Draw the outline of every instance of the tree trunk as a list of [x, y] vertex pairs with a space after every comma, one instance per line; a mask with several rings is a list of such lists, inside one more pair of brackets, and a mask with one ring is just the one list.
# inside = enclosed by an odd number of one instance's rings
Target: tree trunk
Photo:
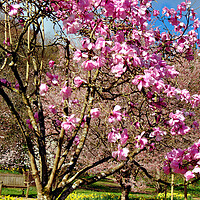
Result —
[[184, 186], [184, 200], [187, 200], [187, 183], [185, 179]]
[[123, 188], [122, 186], [121, 200], [129, 200], [129, 197], [128, 197], [131, 187], [132, 186], [124, 186]]
[[37, 200], [52, 200], [51, 196], [50, 195], [46, 195], [38, 194], [37, 196]]

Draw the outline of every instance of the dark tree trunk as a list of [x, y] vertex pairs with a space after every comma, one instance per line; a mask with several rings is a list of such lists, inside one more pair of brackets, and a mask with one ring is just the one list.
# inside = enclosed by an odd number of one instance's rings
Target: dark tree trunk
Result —
[[124, 186], [122, 189], [121, 200], [129, 200], [129, 197], [128, 196], [131, 189], [131, 187], [129, 184], [128, 186]]

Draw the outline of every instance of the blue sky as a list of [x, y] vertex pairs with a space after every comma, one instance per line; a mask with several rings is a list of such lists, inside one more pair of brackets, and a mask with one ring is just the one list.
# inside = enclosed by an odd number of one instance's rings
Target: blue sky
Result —
[[[153, 5], [154, 8], [161, 11], [162, 13], [162, 8], [166, 6], [166, 7], [170, 8], [174, 8], [176, 9], [178, 4], [179, 4], [185, 0], [154, 0]], [[54, 32], [52, 28], [52, 23], [48, 21], [46, 21], [45, 24], [45, 32], [47, 36], [48, 39], [48, 37], [52, 37], [54, 36]], [[196, 13], [197, 13], [197, 16], [200, 20], [200, 0], [191, 0], [191, 7], [193, 7], [194, 8]]]
[[[185, 0], [155, 0], [153, 3], [153, 7], [156, 9], [160, 10], [164, 7], [166, 6], [166, 7], [170, 8], [174, 8], [176, 9], [178, 4], [179, 4]], [[199, 18], [200, 18], [200, 0], [190, 0], [191, 2], [191, 7], [193, 7], [194, 8], [196, 13], [197, 13]]]

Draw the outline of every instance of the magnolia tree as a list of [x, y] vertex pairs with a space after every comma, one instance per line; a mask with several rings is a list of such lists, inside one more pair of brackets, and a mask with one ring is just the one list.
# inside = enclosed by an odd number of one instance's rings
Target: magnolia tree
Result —
[[[0, 93], [16, 120], [28, 148], [31, 169], [36, 184], [38, 199], [64, 199], [79, 186], [92, 183], [113, 174], [121, 169], [126, 170], [127, 164], [132, 165], [144, 171], [149, 177], [154, 178], [148, 172], [143, 164], [150, 154], [159, 149], [169, 149], [164, 162], [164, 171], [167, 175], [171, 172], [184, 174], [186, 182], [193, 178], [200, 172], [200, 140], [196, 140], [192, 145], [190, 141], [185, 142], [186, 135], [195, 135], [198, 130], [198, 120], [195, 115], [200, 101], [200, 95], [179, 86], [177, 79], [179, 72], [174, 65], [175, 61], [191, 63], [194, 58], [195, 49], [200, 42], [197, 38], [197, 30], [200, 24], [189, 1], [183, 2], [174, 9], [163, 8], [161, 15], [158, 10], [154, 10], [149, 0], [101, 1], [97, 0], [61, 1], [8, 1], [1, 2], [1, 11], [6, 16], [2, 23], [4, 27], [5, 40], [0, 46], [3, 57], [1, 64], [1, 70]], [[56, 33], [55, 41], [51, 44], [45, 43], [44, 24], [46, 20], [51, 21]], [[64, 54], [59, 60], [54, 60], [52, 55], [46, 58], [47, 47], [58, 44]], [[84, 173], [92, 170], [96, 173], [91, 177], [83, 177]], [[154, 21], [160, 24], [160, 28], [154, 28]], [[81, 159], [87, 158], [86, 154], [92, 157], [80, 163]], [[162, 179], [153, 179], [163, 183]], [[17, 100], [20, 100], [20, 107]]]

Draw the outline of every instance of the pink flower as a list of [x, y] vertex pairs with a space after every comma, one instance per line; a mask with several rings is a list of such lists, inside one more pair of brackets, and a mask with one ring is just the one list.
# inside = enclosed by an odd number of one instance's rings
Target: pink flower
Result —
[[71, 106], [74, 107], [77, 105], [78, 106], [80, 106], [79, 101], [78, 99], [73, 99], [75, 100], [70, 100], [69, 103], [70, 108]]
[[30, 119], [28, 119], [26, 120], [26, 124], [27, 124], [29, 129], [33, 129]]
[[93, 108], [95, 109], [91, 109], [90, 114], [91, 114], [91, 118], [98, 118], [101, 112], [100, 113], [99, 108]]
[[112, 156], [115, 158], [116, 156], [119, 161], [124, 160], [126, 160], [128, 155], [129, 150], [127, 149], [129, 148], [126, 148], [120, 149], [120, 145], [118, 145], [118, 151], [116, 151], [112, 152]]
[[115, 143], [119, 138], [120, 140], [121, 136], [118, 129], [112, 128], [112, 130], [109, 134], [108, 132], [108, 142], [113, 143]]
[[20, 5], [18, 4], [14, 4], [16, 5], [11, 5], [10, 8], [10, 10], [8, 14], [11, 16], [13, 16], [17, 14], [18, 12], [19, 7], [20, 9]]
[[65, 86], [61, 89], [60, 94], [63, 98], [63, 100], [64, 100], [70, 97], [72, 92], [72, 91], [71, 87], [69, 87]]
[[107, 44], [111, 45], [112, 43], [112, 41], [104, 41], [106, 40], [102, 37], [98, 38], [95, 44], [95, 48], [98, 49], [105, 48], [106, 44]]
[[76, 60], [78, 63], [81, 59], [82, 57], [82, 53], [79, 49], [75, 51], [74, 54], [73, 60]]
[[142, 132], [141, 135], [136, 136], [136, 143], [135, 147], [138, 148], [143, 149], [148, 142], [148, 141], [145, 137], [141, 137], [143, 136], [145, 132]]
[[55, 109], [55, 105], [50, 105], [49, 108], [50, 112], [53, 112], [51, 113], [56, 114], [57, 112], [56, 107]]
[[47, 77], [51, 80], [47, 82], [50, 84], [52, 83], [54, 85], [58, 85], [58, 75], [54, 75], [48, 72], [46, 73]]
[[40, 86], [40, 95], [43, 96], [45, 95], [48, 90], [48, 86], [47, 85], [42, 83]]
[[124, 129], [121, 135], [120, 142], [121, 140], [121, 145], [123, 145], [127, 142], [129, 135], [128, 137], [127, 129]]
[[169, 122], [168, 122], [171, 127], [172, 127], [171, 132], [172, 135], [184, 135], [190, 131], [190, 127], [186, 126], [184, 122], [185, 120], [185, 116], [184, 118], [183, 112], [182, 112], [178, 110], [177, 110], [175, 114], [171, 113], [170, 113], [169, 117], [171, 118]]
[[69, 116], [65, 122], [62, 122], [61, 126], [66, 132], [69, 131], [73, 131], [71, 130], [75, 129], [76, 125], [80, 120], [79, 118], [75, 118], [75, 117], [74, 113], [73, 115]]
[[200, 95], [195, 94], [194, 96], [193, 94], [191, 101], [190, 102], [192, 106], [192, 108], [198, 107], [198, 106], [200, 102]]
[[66, 30], [67, 34], [72, 34], [77, 32], [77, 31], [81, 29], [82, 25], [82, 24], [77, 21], [78, 20], [71, 22], [67, 21], [69, 20], [64, 20], [63, 23], [63, 30], [67, 29]]
[[186, 182], [187, 181], [195, 177], [195, 176], [192, 171], [187, 171], [184, 175], [184, 177], [186, 178]]
[[200, 175], [200, 167], [196, 166], [192, 171], [194, 173], [199, 173]]
[[74, 139], [73, 143], [76, 145], [78, 145], [80, 141], [79, 137], [77, 135]]
[[192, 126], [193, 126], [194, 129], [197, 129], [195, 128], [199, 129], [199, 123], [196, 121], [194, 121]]
[[81, 126], [83, 129], [87, 118], [87, 116], [85, 115], [82, 121]]
[[83, 66], [84, 70], [90, 71], [98, 67], [97, 63], [95, 61], [91, 60], [86, 60], [88, 61], [84, 61], [82, 64], [82, 68]]
[[35, 112], [34, 117], [35, 118], [37, 123], [39, 122], [39, 119], [38, 112]]
[[49, 62], [49, 67], [52, 68], [54, 67], [55, 61], [51, 60]]
[[154, 10], [153, 12], [153, 16], [158, 16], [160, 14], [159, 10]]
[[10, 46], [10, 38], [7, 38], [6, 41], [4, 39], [3, 44], [8, 44], [6, 45]]
[[167, 165], [166, 165], [163, 167], [164, 173], [168, 175], [170, 172], [170, 167]]
[[160, 128], [161, 127], [154, 127], [153, 129], [154, 131], [150, 133], [150, 137], [156, 137], [156, 141], [161, 141], [162, 139], [161, 135], [162, 136], [167, 134], [166, 133], [165, 131], [161, 131]]
[[103, 37], [99, 37], [101, 38], [98, 38], [95, 44], [95, 48], [98, 49], [105, 48], [106, 41], [105, 40]]
[[56, 119], [56, 125], [60, 127], [62, 122], [61, 121]]
[[114, 108], [114, 109], [110, 115], [108, 121], [111, 123], [115, 121], [115, 120], [120, 121], [121, 121], [122, 117], [122, 115], [120, 111], [118, 111], [122, 108], [118, 105], [117, 104]]
[[139, 129], [140, 128], [140, 124], [141, 123], [137, 122], [135, 124], [136, 129]]
[[111, 72], [116, 74], [114, 75], [117, 77], [121, 77], [121, 76], [126, 70], [126, 66], [125, 68], [123, 63], [118, 63], [120, 64], [115, 65], [111, 68]]
[[150, 86], [151, 80], [152, 79], [151, 74], [147, 73], [144, 75], [136, 75], [134, 79], [132, 80], [132, 84], [137, 85], [138, 85], [138, 90], [141, 91], [142, 89], [142, 87], [146, 87], [146, 88]]
[[78, 76], [74, 78], [74, 83], [76, 88], [77, 86], [77, 88], [81, 86], [83, 84], [81, 83], [86, 83], [86, 81], [82, 79]]
[[87, 38], [81, 41], [82, 45], [83, 48], [85, 49], [92, 50], [90, 49], [94, 48], [94, 44], [90, 42], [90, 40], [91, 39]]
[[15, 89], [19, 90], [19, 83], [17, 81], [15, 84]]

